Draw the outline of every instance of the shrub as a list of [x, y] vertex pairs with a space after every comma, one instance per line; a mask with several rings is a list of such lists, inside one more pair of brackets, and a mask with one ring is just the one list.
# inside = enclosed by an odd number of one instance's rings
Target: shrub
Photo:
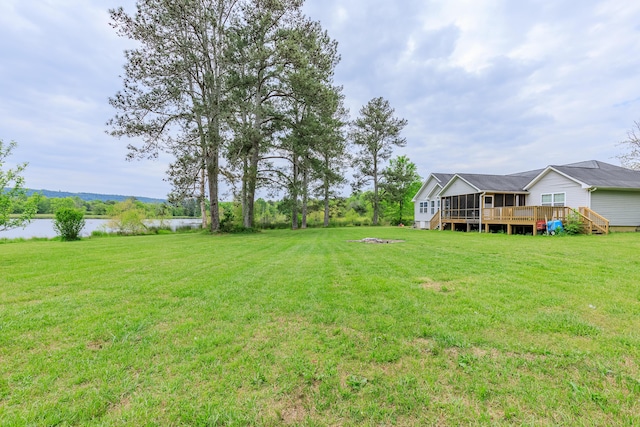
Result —
[[119, 234], [132, 235], [143, 234], [147, 233], [146, 217], [146, 213], [143, 208], [130, 199], [114, 204], [111, 208], [111, 219], [109, 222], [108, 227], [114, 230]]
[[168, 225], [164, 224], [160, 223], [162, 224], [148, 226], [146, 229], [146, 233], [149, 234], [171, 234], [172, 232], [171, 227]]
[[175, 232], [178, 233], [182, 233], [196, 231], [202, 230], [203, 229], [199, 227], [201, 226], [196, 226], [188, 224], [182, 224], [184, 225], [179, 225], [175, 227]]
[[85, 225], [84, 214], [82, 211], [76, 209], [64, 207], [66, 208], [61, 208], [56, 211], [54, 217], [54, 228], [62, 240], [69, 241], [78, 240], [81, 232]]
[[219, 225], [220, 232], [232, 232], [235, 227], [234, 223], [235, 219], [235, 216], [231, 207], [227, 206], [223, 206], [223, 215], [220, 221], [220, 227]]
[[579, 234], [583, 232], [583, 224], [579, 215], [577, 212], [573, 211], [567, 217], [566, 222], [564, 225], [564, 232], [569, 235], [574, 235]]

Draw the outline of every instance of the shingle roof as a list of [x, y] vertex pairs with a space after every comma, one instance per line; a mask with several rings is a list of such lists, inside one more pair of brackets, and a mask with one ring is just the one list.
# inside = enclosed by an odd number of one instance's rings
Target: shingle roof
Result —
[[456, 174], [440, 173], [431, 173], [427, 179], [423, 183], [421, 187], [411, 201], [416, 201], [418, 196], [425, 188], [432, 176], [439, 181], [440, 187], [444, 187], [451, 179]]
[[510, 175], [497, 175], [475, 174], [470, 174], [462, 173], [458, 175], [481, 191], [510, 192], [524, 192], [523, 187], [532, 180], [529, 176]]
[[539, 169], [521, 172], [506, 175], [509, 176], [517, 176], [526, 177], [530, 179], [532, 179], [539, 175], [539, 174], [545, 170], [544, 168], [540, 169]]
[[594, 160], [564, 165], [552, 165], [551, 167], [571, 177], [592, 187], [604, 188], [627, 189], [640, 189], [640, 171], [633, 170]]
[[442, 186], [446, 185], [453, 177], [456, 174], [444, 173], [432, 173], [432, 175], [436, 177], [440, 182]]
[[481, 192], [528, 192], [524, 189], [532, 184], [535, 179], [541, 177], [541, 173], [552, 168], [570, 177], [591, 187], [615, 189], [640, 189], [640, 171], [637, 171], [595, 160], [581, 162], [563, 165], [552, 165], [547, 168], [521, 172], [507, 175], [470, 174], [466, 173], [451, 174], [447, 173], [432, 173], [444, 188], [455, 175], [463, 179], [476, 188]]

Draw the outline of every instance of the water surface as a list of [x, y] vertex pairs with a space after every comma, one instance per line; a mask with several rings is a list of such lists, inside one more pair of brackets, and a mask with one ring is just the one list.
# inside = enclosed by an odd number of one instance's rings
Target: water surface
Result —
[[[53, 227], [53, 219], [35, 219], [23, 228], [17, 228], [5, 231], [0, 231], [0, 239], [4, 238], [8, 239], [23, 238], [27, 239], [36, 237], [43, 238], [53, 238], [57, 235]], [[81, 232], [81, 236], [89, 236], [92, 232], [97, 230], [110, 232], [114, 230], [108, 229], [108, 224], [109, 220], [105, 219], [85, 219], [86, 224]], [[201, 221], [198, 217], [191, 219], [174, 219], [164, 220], [163, 223], [169, 225], [174, 232], [177, 227], [190, 226], [195, 228], [200, 226]], [[156, 226], [160, 225], [160, 220], [151, 220], [146, 222], [149, 225]]]

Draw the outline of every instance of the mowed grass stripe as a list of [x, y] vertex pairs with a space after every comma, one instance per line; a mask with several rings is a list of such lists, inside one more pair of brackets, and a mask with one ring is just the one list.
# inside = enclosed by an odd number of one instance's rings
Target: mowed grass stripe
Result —
[[[640, 422], [639, 324], [640, 291], [637, 286], [639, 240], [635, 234], [568, 238], [529, 237], [421, 231], [393, 228], [353, 228], [323, 230], [271, 231], [253, 235], [208, 236], [199, 234], [87, 239], [80, 242], [32, 242], [0, 244], [0, 418], [1, 425], [454, 425], [458, 424], [537, 425], [633, 425]], [[403, 243], [377, 245], [348, 242], [368, 237], [403, 239]]]

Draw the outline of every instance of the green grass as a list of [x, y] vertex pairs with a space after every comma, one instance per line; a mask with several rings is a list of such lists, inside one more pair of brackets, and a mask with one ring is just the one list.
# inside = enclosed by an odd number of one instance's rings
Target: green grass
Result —
[[[535, 237], [423, 231], [393, 228], [349, 228], [267, 232], [251, 235], [178, 234], [134, 237], [84, 239], [78, 242], [36, 241], [0, 244], [0, 426], [234, 425], [238, 426], [325, 425], [639, 425], [640, 416], [640, 235], [631, 233], [605, 236]], [[373, 245], [346, 241], [368, 237], [406, 240], [402, 243]]]

